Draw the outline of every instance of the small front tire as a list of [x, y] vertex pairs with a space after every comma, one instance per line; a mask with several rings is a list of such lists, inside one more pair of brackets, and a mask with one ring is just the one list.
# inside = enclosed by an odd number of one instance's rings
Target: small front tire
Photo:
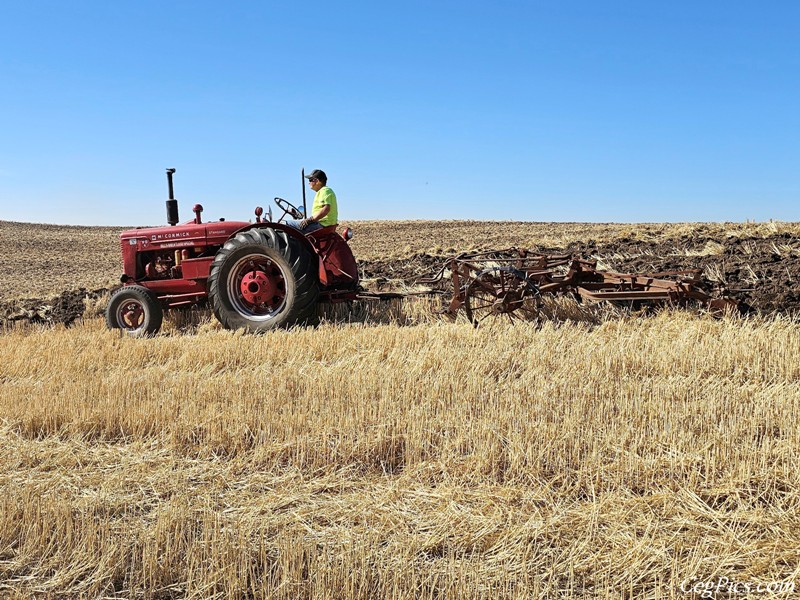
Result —
[[158, 301], [146, 287], [135, 285], [121, 287], [112, 296], [106, 311], [106, 323], [109, 329], [120, 329], [132, 337], [137, 337], [155, 334], [160, 330], [163, 319], [163, 310]]

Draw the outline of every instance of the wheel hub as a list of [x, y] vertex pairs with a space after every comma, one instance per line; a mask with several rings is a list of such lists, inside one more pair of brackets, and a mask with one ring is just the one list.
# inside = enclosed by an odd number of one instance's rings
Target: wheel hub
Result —
[[517, 309], [521, 303], [521, 297], [519, 292], [515, 290], [500, 292], [497, 299], [493, 305], [493, 311], [496, 313], [510, 313]]
[[249, 303], [254, 305], [258, 305], [270, 302], [276, 295], [278, 289], [272, 278], [262, 271], [254, 270], [245, 274], [241, 281], [240, 290], [243, 299]]
[[118, 322], [126, 329], [135, 330], [141, 327], [143, 323], [145, 314], [144, 308], [139, 302], [133, 301], [128, 301], [121, 306], [118, 315]]

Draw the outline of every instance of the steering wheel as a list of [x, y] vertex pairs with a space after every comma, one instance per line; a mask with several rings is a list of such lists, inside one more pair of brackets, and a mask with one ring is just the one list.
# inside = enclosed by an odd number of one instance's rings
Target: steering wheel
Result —
[[278, 207], [283, 210], [283, 214], [281, 216], [278, 220], [280, 223], [287, 214], [291, 216], [296, 219], [300, 219], [304, 218], [304, 215], [298, 208], [288, 201], [284, 199], [279, 197], [275, 197], [274, 200]]

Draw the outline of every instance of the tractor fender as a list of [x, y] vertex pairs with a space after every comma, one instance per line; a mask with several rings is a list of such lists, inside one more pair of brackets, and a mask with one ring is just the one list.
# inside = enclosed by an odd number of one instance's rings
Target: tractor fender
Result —
[[270, 228], [282, 231], [288, 235], [300, 241], [312, 254], [317, 256], [319, 265], [318, 269], [319, 277], [319, 281], [322, 286], [328, 285], [328, 276], [324, 264], [315, 247], [303, 233], [297, 229], [288, 225], [282, 223], [268, 222], [250, 224], [235, 231], [231, 235], [229, 239], [233, 237], [239, 233], [254, 229]]

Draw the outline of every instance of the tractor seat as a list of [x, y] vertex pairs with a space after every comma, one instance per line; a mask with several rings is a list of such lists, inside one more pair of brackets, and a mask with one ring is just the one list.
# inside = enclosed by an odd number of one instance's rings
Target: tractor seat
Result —
[[312, 238], [319, 239], [324, 238], [336, 232], [337, 224], [325, 226], [320, 229], [315, 230], [304, 235]]
[[340, 235], [336, 236], [337, 223], [311, 232], [305, 235], [314, 242], [320, 243], [326, 240], [330, 240], [334, 237], [338, 237], [347, 242], [353, 237], [353, 232], [349, 227], [345, 227], [343, 231]]

